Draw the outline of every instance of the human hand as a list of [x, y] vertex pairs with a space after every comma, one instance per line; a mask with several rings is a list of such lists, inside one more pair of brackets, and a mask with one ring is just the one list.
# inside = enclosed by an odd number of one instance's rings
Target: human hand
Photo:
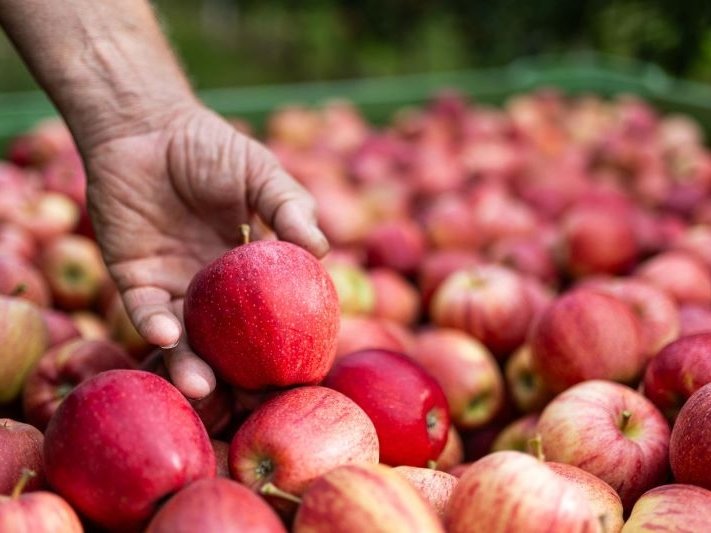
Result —
[[139, 333], [150, 343], [166, 348], [166, 362], [172, 381], [189, 398], [201, 398], [215, 387], [215, 377], [209, 366], [191, 351], [184, 337], [182, 322], [183, 296], [192, 277], [204, 265], [241, 241], [239, 226], [257, 214], [283, 239], [301, 246], [320, 257], [328, 251], [328, 242], [315, 224], [315, 205], [309, 194], [285, 172], [265, 147], [237, 131], [220, 117], [198, 104], [192, 104], [161, 120], [151, 121], [163, 126], [134, 134], [124, 131], [117, 137], [106, 137], [96, 145], [84, 145], [83, 151], [88, 177], [88, 204], [98, 240], [108, 267], [118, 286], [129, 314]]

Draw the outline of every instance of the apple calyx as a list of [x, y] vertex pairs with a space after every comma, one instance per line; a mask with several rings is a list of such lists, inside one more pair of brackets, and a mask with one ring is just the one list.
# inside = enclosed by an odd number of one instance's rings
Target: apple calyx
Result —
[[427, 412], [425, 419], [428, 434], [431, 438], [436, 439], [442, 435], [443, 431], [447, 431], [442, 422], [444, 416], [442, 408], [438, 407], [434, 407]]
[[11, 493], [10, 497], [14, 500], [18, 499], [30, 479], [36, 476], [36, 472], [32, 470], [27, 468], [23, 468], [21, 474], [20, 478], [14, 487]]
[[240, 232], [242, 236], [242, 240], [243, 240], [242, 244], [249, 244], [250, 242], [250, 236], [251, 230], [249, 225], [247, 224], [241, 224], [240, 227]]
[[256, 477], [260, 480], [265, 479], [269, 479], [274, 471], [274, 466], [270, 458], [264, 458], [260, 460], [255, 468], [255, 473]]
[[541, 435], [538, 432], [534, 437], [528, 440], [528, 447], [531, 454], [535, 457], [541, 462], [545, 462], [545, 456], [543, 452], [542, 441]]
[[623, 410], [621, 414], [620, 430], [623, 434], [624, 433], [628, 427], [632, 414], [630, 411], [625, 409], [626, 410]]
[[62, 383], [56, 387], [55, 392], [55, 398], [59, 400], [63, 400], [67, 396], [74, 390], [75, 386], [69, 383]]
[[268, 496], [272, 496], [280, 498], [297, 504], [301, 504], [301, 498], [280, 489], [270, 482], [268, 482], [260, 487], [259, 491], [261, 495]]
[[433, 460], [428, 460], [427, 463], [427, 468], [432, 470], [436, 470], [437, 468], [437, 461]]
[[15, 286], [15, 288], [10, 292], [10, 296], [14, 297], [18, 297], [25, 293], [26, 292], [28, 288], [26, 283], [22, 282]]
[[478, 421], [488, 416], [486, 409], [492, 398], [491, 390], [485, 390], [472, 397], [465, 408], [464, 419], [471, 422]]

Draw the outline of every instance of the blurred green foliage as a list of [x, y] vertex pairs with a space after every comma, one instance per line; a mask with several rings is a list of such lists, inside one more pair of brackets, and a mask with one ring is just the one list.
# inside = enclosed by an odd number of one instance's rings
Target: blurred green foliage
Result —
[[[438, 2], [421, 0], [300, 0], [154, 0], [154, 4], [193, 81], [199, 88], [236, 86], [318, 79], [331, 79], [481, 67], [502, 64], [522, 56], [544, 53], [561, 54], [572, 51], [593, 50], [657, 63], [674, 75], [711, 82], [711, 0], [580, 0], [576, 2], [557, 0], [489, 0], [483, 3], [470, 0], [442, 0]], [[0, 91], [24, 90], [35, 86], [8, 42], [0, 36]]]

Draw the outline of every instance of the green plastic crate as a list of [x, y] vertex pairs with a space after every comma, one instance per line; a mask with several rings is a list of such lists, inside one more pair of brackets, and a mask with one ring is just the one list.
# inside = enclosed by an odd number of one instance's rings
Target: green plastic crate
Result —
[[[459, 89], [481, 102], [498, 104], [512, 95], [542, 87], [557, 87], [570, 94], [593, 93], [609, 96], [624, 93], [638, 94], [664, 111], [686, 113], [697, 119], [707, 132], [711, 134], [711, 87], [699, 83], [679, 80], [669, 76], [656, 66], [647, 63], [593, 54], [577, 54], [564, 56], [540, 56], [522, 59], [500, 68], [337, 81], [316, 82], [201, 91], [203, 101], [218, 112], [227, 115], [244, 117], [259, 128], [273, 108], [289, 103], [318, 104], [333, 98], [347, 98], [359, 106], [368, 118], [377, 123], [386, 121], [396, 109], [404, 105], [423, 103], [437, 90], [447, 87]], [[14, 136], [28, 129], [39, 120], [55, 114], [54, 108], [41, 92], [0, 95], [0, 147]]]

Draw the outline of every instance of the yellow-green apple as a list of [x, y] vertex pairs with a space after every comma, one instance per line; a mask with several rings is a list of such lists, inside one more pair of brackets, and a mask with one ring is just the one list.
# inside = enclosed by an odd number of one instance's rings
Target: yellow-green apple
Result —
[[422, 229], [411, 219], [403, 219], [384, 221], [374, 227], [367, 236], [364, 242], [368, 267], [387, 267], [406, 275], [414, 273], [419, 266], [426, 252], [426, 241]]
[[230, 479], [229, 462], [229, 452], [230, 444], [224, 441], [215, 439], [211, 439], [212, 448], [215, 454], [216, 462], [216, 476]]
[[37, 269], [29, 263], [19, 258], [0, 252], [0, 295], [20, 297], [32, 302], [41, 307], [47, 307], [50, 303], [50, 295], [47, 283]]
[[420, 495], [435, 511], [440, 518], [444, 518], [445, 511], [451, 495], [458, 482], [458, 478], [448, 473], [441, 471], [428, 468], [405, 466], [394, 467], [394, 471], [402, 476], [417, 490]]
[[652, 358], [661, 348], [679, 336], [680, 326], [679, 308], [673, 299], [661, 289], [643, 280], [630, 277], [618, 278], [604, 278], [600, 277], [582, 281], [582, 286], [609, 294], [628, 304], [638, 319], [640, 324], [643, 338], [643, 351], [648, 358]]
[[45, 434], [44, 450], [45, 470], [49, 484], [76, 509], [99, 526], [114, 530], [129, 530], [141, 527], [154, 513], [160, 503], [187, 484], [204, 477], [214, 477], [216, 469], [215, 458], [209, 438], [199, 418], [183, 395], [167, 381], [153, 374], [137, 370], [111, 370], [99, 374], [82, 383], [65, 398], [51, 419]]
[[470, 207], [465, 198], [458, 194], [451, 193], [437, 197], [429, 204], [425, 206], [422, 217], [424, 230], [430, 244], [435, 249], [454, 249], [473, 250], [478, 248], [482, 237], [474, 225], [474, 218]]
[[44, 486], [44, 472], [42, 451], [44, 436], [35, 426], [7, 418], [0, 418], [0, 495], [9, 495], [22, 475], [23, 469], [29, 469], [36, 474], [26, 482], [25, 490], [38, 490]]
[[695, 256], [683, 251], [667, 251], [651, 258], [640, 265], [635, 271], [635, 275], [664, 290], [680, 304], [690, 304], [707, 305], [711, 303], [711, 273], [706, 265]]
[[638, 497], [648, 489], [663, 482], [668, 472], [669, 427], [663, 416], [649, 400], [631, 388], [614, 382], [598, 380], [591, 380], [576, 385], [560, 394], [548, 404], [541, 414], [538, 425], [545, 457], [549, 460], [578, 466], [608, 483], [618, 492], [626, 510], [630, 509]]
[[539, 416], [537, 413], [532, 413], [511, 422], [500, 431], [491, 445], [492, 452], [509, 450], [518, 451], [535, 455], [534, 450], [532, 450], [530, 443], [537, 435], [537, 427]]
[[563, 463], [547, 462], [546, 465], [556, 474], [579, 488], [586, 498], [594, 514], [598, 518], [601, 528], [601, 533], [619, 533], [624, 523], [622, 502], [616, 491], [608, 484], [597, 477], [582, 469], [575, 466]]
[[317, 386], [304, 386], [278, 394], [257, 408], [238, 429], [231, 442], [229, 453], [229, 464], [232, 477], [258, 492], [268, 493], [269, 487], [275, 486], [281, 490], [297, 496], [303, 493], [313, 480], [328, 471], [341, 465], [353, 463], [377, 463], [379, 459], [378, 439], [374, 425], [362, 408], [343, 394], [329, 388]]
[[406, 353], [410, 351], [414, 342], [413, 334], [403, 326], [391, 321], [373, 317], [357, 316], [341, 316], [340, 327], [338, 334], [336, 357], [339, 358], [344, 355], [365, 349], [379, 348]]
[[293, 533], [361, 533], [365, 531], [388, 533], [406, 531], [410, 533], [443, 533], [444, 529], [434, 510], [423, 500], [414, 487], [393, 469], [381, 464], [359, 464], [339, 467], [314, 480], [305, 493], [295, 518]]
[[109, 330], [109, 334], [110, 338], [124, 347], [131, 357], [138, 361], [143, 361], [151, 352], [154, 347], [147, 343], [138, 332], [133, 324], [119, 295], [115, 294], [106, 312], [106, 323]]
[[698, 333], [711, 332], [711, 306], [705, 305], [686, 304], [679, 306], [680, 324], [680, 337], [698, 334]]
[[32, 235], [25, 229], [18, 225], [3, 221], [0, 225], [0, 251], [4, 254], [10, 255], [26, 261], [33, 261], [37, 253], [37, 245]]
[[226, 382], [248, 389], [257, 389], [270, 386], [283, 387], [300, 384], [313, 384], [323, 380], [335, 357], [339, 318], [338, 297], [326, 270], [316, 258], [304, 249], [284, 241], [254, 241], [237, 247], [211, 262], [195, 275], [188, 287], [184, 303], [184, 318], [187, 335], [192, 348], [212, 366]]
[[669, 484], [656, 487], [648, 491], [638, 499], [622, 529], [622, 533], [646, 533], [684, 531], [701, 533], [707, 530], [711, 520], [711, 491], [697, 486], [685, 484]]
[[70, 233], [76, 226], [80, 217], [79, 207], [69, 198], [63, 194], [52, 192], [41, 192], [36, 197], [29, 199], [25, 202], [16, 206], [12, 213], [10, 220], [25, 229], [39, 242], [46, 243], [62, 235]]
[[39, 308], [29, 301], [14, 297], [0, 296], [0, 345], [2, 349], [0, 353], [0, 404], [8, 403], [18, 396], [26, 378], [32, 367], [45, 351], [48, 341], [47, 330]]
[[600, 531], [598, 521], [590, 504], [578, 487], [561, 478], [543, 462], [527, 454], [514, 451], [503, 451], [490, 454], [473, 463], [465, 470], [451, 496], [445, 519], [448, 533], [487, 533], [495, 531], [517, 531], [531, 533], [557, 531], [594, 533]]
[[681, 409], [672, 429], [669, 451], [669, 459], [676, 482], [696, 485], [711, 490], [711, 383], [708, 383], [692, 394]]
[[495, 359], [484, 345], [459, 329], [434, 328], [420, 333], [416, 336], [414, 345], [408, 354], [428, 372], [440, 385], [447, 399], [452, 422], [462, 428], [473, 428], [480, 427], [492, 420], [502, 406], [505, 392], [503, 378]]
[[530, 344], [524, 344], [512, 354], [505, 364], [504, 371], [507, 389], [513, 402], [520, 411], [527, 413], [539, 411], [553, 398], [554, 394], [533, 367]]
[[490, 264], [483, 264], [451, 274], [437, 289], [430, 304], [430, 316], [434, 324], [443, 327], [451, 327], [463, 330], [479, 340], [491, 350], [495, 356], [502, 359], [522, 344], [528, 331], [529, 325], [533, 317], [533, 311], [526, 293], [522, 276], [512, 270], [502, 266]]
[[331, 260], [323, 263], [334, 285], [338, 298], [340, 309], [343, 314], [370, 314], [374, 311], [376, 295], [374, 285], [366, 270], [356, 264], [347, 264]]
[[40, 491], [22, 494], [27, 479], [33, 475], [32, 471], [26, 469], [9, 497], [0, 495], [0, 531], [7, 532], [58, 533], [83, 533], [84, 529], [76, 513], [64, 499], [50, 492]]
[[469, 250], [435, 250], [426, 255], [419, 267], [418, 271], [417, 282], [422, 298], [422, 307], [425, 311], [429, 310], [431, 299], [436, 290], [442, 282], [454, 272], [472, 267], [481, 263], [482, 261], [478, 254]]
[[428, 462], [436, 460], [444, 448], [450, 424], [449, 412], [446, 398], [439, 384], [415, 361], [400, 353], [377, 349], [371, 349], [351, 353], [337, 359], [323, 384], [346, 395], [362, 408], [374, 424], [380, 445], [380, 462], [394, 466], [426, 466]]
[[532, 329], [529, 339], [531, 350], [532, 368], [553, 392], [560, 392], [577, 383], [592, 379], [605, 379], [622, 382], [631, 382], [638, 378], [647, 359], [643, 353], [641, 328], [638, 320], [627, 304], [614, 297], [589, 289], [581, 288], [567, 292], [556, 299], [539, 318]]
[[49, 308], [40, 310], [48, 333], [48, 343], [47, 347], [50, 348], [71, 339], [80, 338], [81, 334], [75, 323], [67, 313], [57, 310]]
[[50, 287], [54, 301], [59, 307], [69, 310], [85, 309], [94, 303], [108, 274], [97, 244], [93, 241], [85, 237], [76, 235], [64, 235], [54, 239], [44, 247], [40, 261], [40, 267]]
[[241, 484], [228, 479], [217, 478], [213, 479], [201, 479], [192, 483], [175, 494], [162, 506], [151, 520], [145, 533], [192, 533], [196, 531], [232, 533], [286, 533], [286, 529], [273, 509], [260, 497]]
[[462, 463], [464, 459], [464, 448], [463, 443], [458, 431], [454, 425], [451, 425], [449, 429], [445, 446], [435, 462], [437, 470], [448, 471], [457, 465]]
[[420, 306], [420, 295], [413, 285], [406, 280], [402, 275], [391, 269], [383, 268], [369, 270], [368, 274], [375, 293], [373, 316], [392, 321], [407, 326], [416, 321], [419, 316]]
[[78, 385], [98, 373], [114, 369], [135, 369], [135, 364], [121, 346], [110, 341], [98, 340], [73, 339], [49, 349], [39, 360], [27, 376], [22, 393], [23, 412], [28, 421], [43, 431], [52, 416], [66, 396]]
[[704, 385], [711, 382], [711, 333], [700, 333], [700, 334], [682, 337], [667, 345], [650, 361], [645, 371], [643, 386], [644, 395], [652, 401], [672, 424], [682, 407], [693, 393]]

